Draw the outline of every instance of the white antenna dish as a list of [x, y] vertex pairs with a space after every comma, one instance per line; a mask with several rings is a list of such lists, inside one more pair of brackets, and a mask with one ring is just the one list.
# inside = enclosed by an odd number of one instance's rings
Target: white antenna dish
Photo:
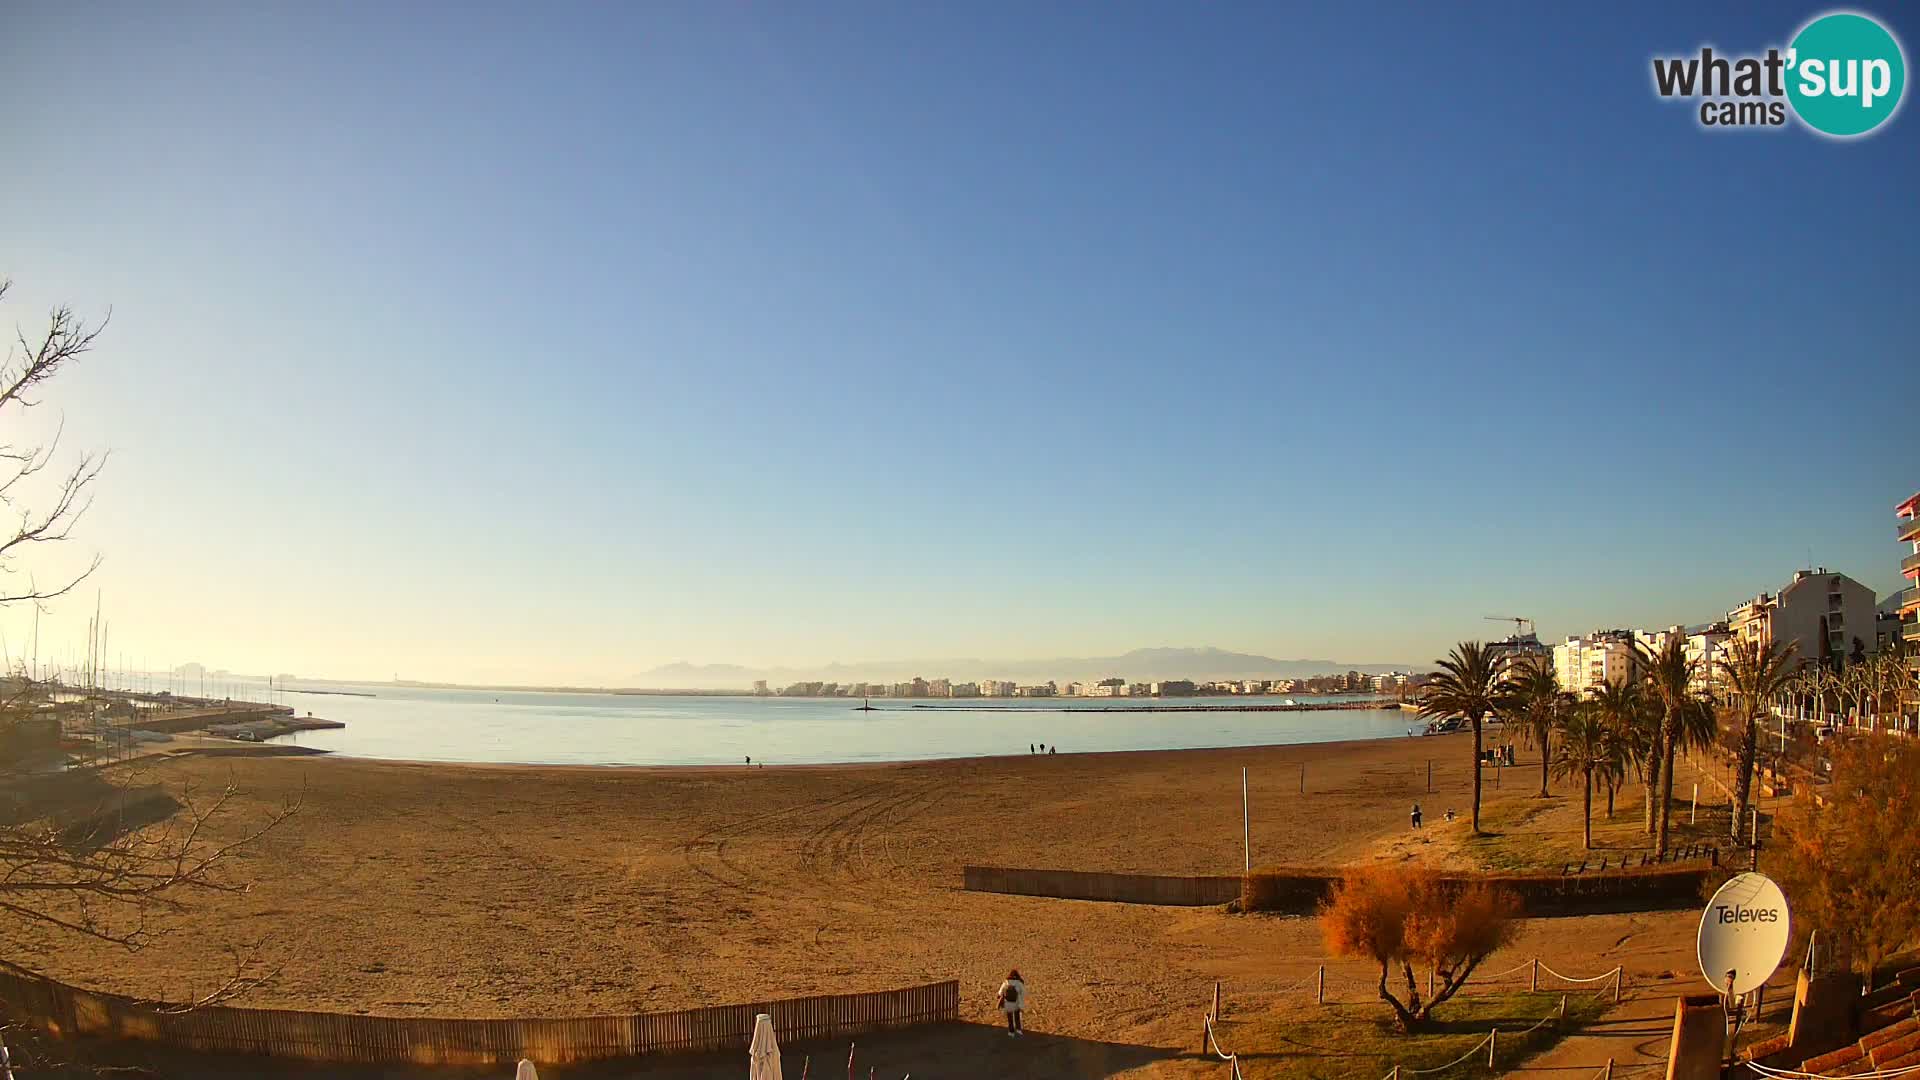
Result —
[[1789, 913], [1784, 895], [1774, 881], [1758, 873], [1741, 873], [1722, 885], [1708, 902], [1699, 927], [1697, 953], [1701, 969], [1708, 983], [1722, 995], [1745, 995], [1762, 985], [1778, 968], [1789, 941]]

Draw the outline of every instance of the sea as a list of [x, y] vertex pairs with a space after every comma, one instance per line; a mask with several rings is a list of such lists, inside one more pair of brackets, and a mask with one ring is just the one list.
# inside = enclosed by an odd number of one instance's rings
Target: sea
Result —
[[[771, 765], [873, 762], [1025, 754], [1030, 744], [1054, 746], [1059, 753], [1204, 748], [1406, 737], [1415, 720], [1396, 708], [1248, 712], [1246, 705], [1278, 705], [1284, 696], [1157, 699], [873, 699], [874, 712], [859, 711], [859, 699], [585, 693], [427, 688], [404, 685], [307, 682], [267, 685], [250, 681], [224, 684], [218, 696], [266, 700], [347, 725], [340, 729], [301, 732], [274, 740], [361, 758], [458, 762], [608, 765], [707, 765], [752, 762]], [[1151, 712], [1151, 706], [1212, 706], [1231, 711]], [[1296, 694], [1296, 702], [1351, 701]], [[181, 693], [200, 693], [199, 687], [178, 686]]]

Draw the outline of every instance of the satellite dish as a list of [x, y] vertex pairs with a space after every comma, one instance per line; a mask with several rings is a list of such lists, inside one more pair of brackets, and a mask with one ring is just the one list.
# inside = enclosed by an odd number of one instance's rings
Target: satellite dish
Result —
[[1761, 986], [1778, 968], [1789, 941], [1789, 913], [1784, 895], [1774, 881], [1758, 873], [1741, 873], [1722, 885], [1708, 902], [1699, 927], [1697, 953], [1701, 969], [1708, 983], [1723, 995], [1741, 996]]

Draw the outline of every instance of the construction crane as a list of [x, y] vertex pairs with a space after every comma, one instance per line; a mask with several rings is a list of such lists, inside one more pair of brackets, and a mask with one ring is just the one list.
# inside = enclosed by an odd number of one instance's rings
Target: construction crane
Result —
[[1532, 635], [1534, 631], [1534, 622], [1531, 618], [1511, 616], [1487, 616], [1482, 618], [1489, 621], [1510, 622], [1515, 626], [1514, 637], [1519, 638]]

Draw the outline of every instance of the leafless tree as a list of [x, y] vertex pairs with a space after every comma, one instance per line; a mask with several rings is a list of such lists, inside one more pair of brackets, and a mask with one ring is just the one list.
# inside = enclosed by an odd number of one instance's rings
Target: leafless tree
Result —
[[[65, 541], [90, 504], [88, 489], [104, 467], [106, 454], [82, 454], [70, 468], [57, 474], [53, 495], [36, 509], [23, 496], [54, 463], [59, 442], [59, 431], [44, 443], [20, 445], [0, 438], [0, 500], [17, 519], [11, 535], [0, 539], [0, 596], [0, 605], [27, 602], [40, 603], [71, 591], [100, 565], [97, 555], [83, 571], [57, 579], [57, 584], [43, 585], [26, 569], [26, 581], [20, 582], [22, 557], [35, 546]], [[35, 390], [91, 350], [108, 323], [86, 324], [66, 305], [51, 310], [44, 333], [31, 340], [24, 328], [18, 328], [0, 372], [0, 417], [36, 407]], [[4, 300], [12, 282], [0, 279], [0, 300]]]
[[[32, 757], [65, 754], [49, 687], [20, 670], [0, 677], [0, 924], [0, 949], [30, 927], [141, 949], [167, 930], [168, 916], [184, 911], [198, 897], [246, 891], [248, 884], [228, 871], [234, 855], [297, 812], [297, 799], [239, 830], [214, 826], [244, 795], [230, 782], [210, 796], [189, 785], [173, 793], [144, 781], [139, 767], [112, 763], [49, 768]], [[0, 605], [41, 604], [68, 593], [100, 565], [97, 555], [81, 571], [42, 582], [27, 564], [30, 552], [67, 540], [87, 508], [106, 455], [82, 454], [70, 468], [54, 469], [59, 434], [44, 442], [10, 440], [0, 426], [0, 500], [17, 522], [10, 534], [0, 528]], [[38, 389], [93, 349], [107, 322], [89, 325], [63, 305], [52, 310], [43, 331], [31, 337], [20, 329], [0, 371], [0, 424], [35, 406]], [[202, 1007], [244, 991], [262, 980], [257, 945], [235, 952], [235, 975], [208, 993], [195, 993], [173, 1007]], [[12, 284], [0, 279], [0, 299]]]

